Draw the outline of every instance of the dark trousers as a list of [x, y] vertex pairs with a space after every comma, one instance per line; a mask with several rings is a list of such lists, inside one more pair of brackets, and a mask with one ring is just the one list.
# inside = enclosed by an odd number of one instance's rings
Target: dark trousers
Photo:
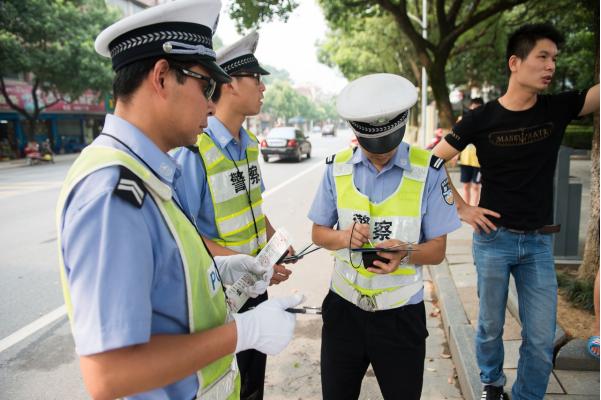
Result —
[[361, 383], [370, 363], [372, 366], [384, 399], [419, 399], [421, 395], [425, 354], [425, 340], [427, 336], [425, 309], [424, 303], [404, 306], [396, 309], [373, 312], [366, 312], [331, 291], [324, 300], [322, 307], [323, 319], [321, 354], [321, 375], [323, 400], [338, 400], [357, 399], [360, 393]]
[[[254, 349], [250, 349], [239, 353], [236, 356], [241, 378], [241, 385], [240, 400], [258, 400], [263, 399], [264, 391], [264, 386], [266, 363], [266, 355]], [[267, 292], [255, 298], [250, 298], [240, 310], [241, 313], [255, 307], [268, 299]]]

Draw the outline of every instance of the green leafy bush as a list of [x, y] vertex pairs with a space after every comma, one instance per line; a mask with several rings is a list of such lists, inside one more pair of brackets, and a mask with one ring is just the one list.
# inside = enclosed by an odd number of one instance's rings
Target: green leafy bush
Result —
[[567, 127], [562, 144], [566, 146], [578, 149], [585, 149], [589, 150], [591, 149], [593, 133], [593, 126], [587, 125], [580, 125], [572, 124]]
[[594, 312], [594, 280], [588, 281], [583, 281], [568, 273], [564, 272], [558, 272], [557, 277], [558, 285], [562, 293], [567, 296], [568, 300], [574, 305], [592, 313]]

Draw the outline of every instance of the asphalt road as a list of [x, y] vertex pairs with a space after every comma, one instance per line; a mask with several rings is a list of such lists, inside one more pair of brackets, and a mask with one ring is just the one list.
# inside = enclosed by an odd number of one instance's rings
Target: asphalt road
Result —
[[[63, 303], [57, 264], [55, 220], [55, 205], [62, 182], [74, 158], [63, 158], [53, 165], [25, 166], [0, 170], [0, 399], [87, 399], [83, 386], [67, 320], [61, 307]], [[336, 138], [311, 135], [313, 149], [311, 158], [298, 163], [282, 160], [265, 163], [260, 160], [266, 188], [264, 209], [274, 226], [284, 228], [291, 234], [294, 246], [299, 249], [310, 243], [311, 224], [306, 216], [323, 172], [325, 157], [347, 146], [351, 136], [350, 131], [339, 131]], [[325, 284], [315, 285], [316, 273], [320, 282], [326, 282], [331, 270], [324, 268], [310, 268], [327, 257], [323, 249], [291, 267], [294, 272], [288, 283], [269, 290], [275, 295], [288, 293], [295, 289], [302, 291], [307, 295], [307, 304], [319, 304], [328, 288]]]

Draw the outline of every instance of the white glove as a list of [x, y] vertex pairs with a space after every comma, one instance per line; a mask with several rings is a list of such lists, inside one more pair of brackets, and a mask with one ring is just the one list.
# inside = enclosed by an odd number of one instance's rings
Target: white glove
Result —
[[232, 285], [246, 273], [251, 273], [256, 281], [254, 285], [246, 288], [245, 290], [249, 297], [255, 298], [266, 291], [273, 274], [273, 268], [265, 269], [257, 262], [255, 258], [249, 255], [240, 254], [228, 256], [218, 256], [214, 257], [215, 263], [218, 269], [223, 284], [228, 285]]
[[267, 300], [255, 308], [244, 313], [236, 313], [232, 314], [235, 320], [237, 329], [237, 338], [236, 353], [249, 349], [255, 349], [263, 353], [270, 355], [275, 355], [282, 351], [288, 344], [292, 338], [295, 326], [296, 319], [294, 314], [284, 311], [288, 308], [297, 306], [304, 300], [304, 296], [300, 294], [296, 294], [292, 296]]

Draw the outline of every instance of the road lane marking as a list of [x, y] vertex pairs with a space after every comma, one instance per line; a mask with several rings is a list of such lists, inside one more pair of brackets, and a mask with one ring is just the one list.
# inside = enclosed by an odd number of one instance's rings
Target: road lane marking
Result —
[[[23, 340], [51, 323], [66, 315], [66, 309], [64, 304], [51, 312], [41, 317], [33, 322], [1, 340], [0, 341], [0, 353]], [[265, 191], [262, 195], [264, 199], [298, 179], [304, 176], [318, 168], [325, 165], [320, 161], [309, 168], [297, 174], [269, 190]]]
[[311, 172], [319, 167], [323, 167], [325, 165], [321, 162], [317, 162], [316, 164], [304, 171], [299, 173], [280, 184], [271, 189], [265, 191], [262, 195], [263, 199], [268, 197], [277, 191], [288, 185], [294, 181]]
[[62, 181], [42, 181], [38, 182], [35, 181], [31, 182], [21, 182], [23, 183], [16, 182], [8, 184], [6, 183], [0, 183], [0, 199], [4, 199], [15, 196], [33, 193], [41, 191], [49, 190], [60, 189], [63, 183]]
[[66, 315], [66, 309], [65, 305], [63, 305], [41, 317], [10, 335], [0, 340], [0, 353], [30, 336], [41, 329]]

